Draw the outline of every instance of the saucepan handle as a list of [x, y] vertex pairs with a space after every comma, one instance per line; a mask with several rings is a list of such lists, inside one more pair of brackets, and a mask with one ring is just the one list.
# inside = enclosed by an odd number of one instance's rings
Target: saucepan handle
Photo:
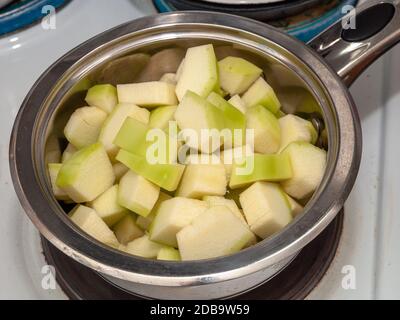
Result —
[[313, 39], [308, 44], [315, 50], [325, 58], [328, 63], [339, 75], [349, 87], [359, 75], [376, 59], [397, 43], [400, 41], [400, 0], [368, 0], [362, 5], [354, 9], [345, 17]]

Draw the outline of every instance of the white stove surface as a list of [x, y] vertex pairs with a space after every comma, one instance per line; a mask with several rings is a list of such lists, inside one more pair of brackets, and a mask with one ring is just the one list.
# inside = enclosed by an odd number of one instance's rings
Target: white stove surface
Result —
[[[345, 219], [343, 236], [335, 259], [327, 274], [308, 298], [312, 299], [400, 299], [400, 251], [398, 247], [400, 240], [400, 190], [400, 173], [397, 164], [400, 159], [400, 145], [397, 140], [399, 127], [400, 113], [400, 49], [399, 45], [374, 64], [360, 78], [351, 89], [360, 112], [364, 136], [364, 145], [362, 165], [356, 185], [345, 207]], [[25, 96], [40, 74], [58, 58], [77, 45], [95, 35], [119, 24], [156, 11], [149, 0], [120, 0], [116, 1], [102, 0], [74, 0], [56, 15], [57, 29], [44, 31], [40, 24], [25, 30], [0, 39], [0, 157], [0, 200], [3, 204], [0, 228], [0, 299], [66, 299], [60, 288], [43, 290], [42, 281], [46, 280], [47, 270], [42, 269], [45, 264], [40, 248], [38, 233], [23, 212], [13, 189], [8, 164], [8, 150], [9, 138], [15, 116]], [[346, 282], [354, 270], [353, 282]], [[343, 282], [356, 285], [343, 286]]]

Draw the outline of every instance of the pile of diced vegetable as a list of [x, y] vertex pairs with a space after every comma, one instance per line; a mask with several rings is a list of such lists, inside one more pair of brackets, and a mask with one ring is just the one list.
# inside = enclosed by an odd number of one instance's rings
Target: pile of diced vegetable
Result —
[[[326, 166], [326, 151], [315, 146], [318, 135], [311, 122], [291, 114], [285, 115], [275, 92], [263, 77], [263, 71], [252, 63], [241, 58], [229, 56], [218, 62], [212, 45], [204, 45], [188, 49], [176, 74], [166, 74], [158, 81], [117, 85], [99, 84], [88, 90], [86, 98], [87, 106], [76, 109], [65, 126], [64, 133], [69, 143], [58, 163], [49, 163], [48, 168], [54, 194], [58, 200], [77, 204], [68, 215], [74, 223], [91, 236], [103, 243], [133, 255], [162, 260], [198, 260], [233, 254], [270, 236], [288, 225], [304, 208], [300, 204], [310, 197], [321, 182]], [[166, 163], [150, 163], [146, 157], [149, 145], [145, 135], [152, 129], [160, 129], [169, 134], [170, 123], [175, 123], [180, 130], [189, 129], [199, 132], [204, 129], [252, 130], [253, 140], [232, 138], [228, 143], [221, 140], [211, 145], [201, 141], [195, 145], [192, 140], [181, 143], [177, 147], [189, 146], [192, 153], [183, 164], [177, 161], [177, 153]], [[253, 170], [243, 171], [248, 163], [253, 163]], [[212, 159], [206, 163], [199, 159]]]

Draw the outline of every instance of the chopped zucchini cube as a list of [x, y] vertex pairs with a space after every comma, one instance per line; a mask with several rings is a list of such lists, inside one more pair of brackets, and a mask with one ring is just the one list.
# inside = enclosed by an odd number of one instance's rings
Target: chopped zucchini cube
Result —
[[118, 190], [118, 201], [119, 205], [132, 211], [142, 216], [146, 217], [151, 211], [155, 205], [158, 199], [160, 191], [159, 187], [141, 176], [132, 171], [129, 171], [121, 178]]
[[78, 203], [88, 202], [92, 201], [108, 189], [114, 184], [115, 178], [112, 165], [102, 144], [101, 143], [97, 143], [80, 150], [73, 155], [69, 160], [64, 163], [59, 172], [56, 182], [57, 186], [64, 190], [72, 200]]

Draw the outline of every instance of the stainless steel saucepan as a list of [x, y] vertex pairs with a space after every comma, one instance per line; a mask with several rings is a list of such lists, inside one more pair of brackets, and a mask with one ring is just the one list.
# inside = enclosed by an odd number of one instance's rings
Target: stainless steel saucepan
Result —
[[[357, 28], [344, 30], [340, 21], [314, 39], [308, 46], [276, 29], [255, 21], [230, 15], [207, 12], [179, 12], [142, 18], [120, 26], [101, 34], [77, 47], [52, 65], [38, 80], [25, 99], [15, 122], [10, 144], [10, 166], [16, 192], [25, 211], [41, 233], [62, 252], [99, 273], [114, 284], [144, 297], [168, 299], [202, 299], [225, 298], [237, 295], [262, 284], [280, 271], [312, 240], [332, 221], [342, 207], [354, 184], [360, 163], [362, 143], [360, 123], [354, 103], [347, 88], [370, 63], [400, 40], [400, 1], [374, 1], [358, 8], [356, 18]], [[204, 43], [213, 43], [220, 58], [232, 54], [246, 57], [264, 68], [266, 76], [282, 98], [293, 97], [284, 102], [285, 107], [295, 108], [292, 112], [307, 112], [303, 104], [296, 100], [300, 91], [309, 93], [308, 105], [324, 125], [328, 152], [328, 166], [321, 185], [307, 204], [305, 212], [279, 233], [250, 248], [230, 256], [195, 262], [168, 262], [154, 261], [128, 255], [103, 245], [82, 231], [71, 222], [60, 205], [53, 197], [45, 164], [59, 151], [57, 146], [67, 119], [74, 109], [84, 104], [85, 89], [94, 84], [104, 82], [112, 83], [159, 79], [160, 73], [175, 71], [185, 48]]]

